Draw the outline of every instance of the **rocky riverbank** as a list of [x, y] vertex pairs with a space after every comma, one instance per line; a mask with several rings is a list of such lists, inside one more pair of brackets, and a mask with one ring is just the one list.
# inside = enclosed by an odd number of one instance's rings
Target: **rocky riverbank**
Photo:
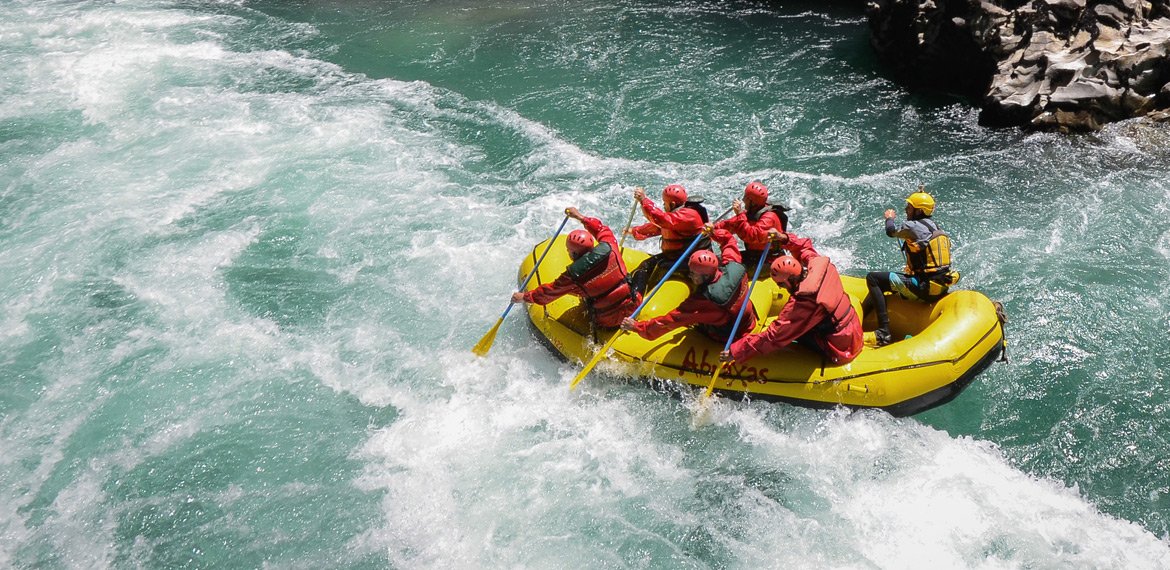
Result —
[[1170, 0], [1036, 0], [1032, 2], [1004, 0], [870, 0], [867, 5], [873, 47], [901, 80], [911, 85], [961, 93], [982, 101], [980, 123], [991, 126], [1019, 126], [1041, 130], [1094, 131], [1107, 122], [1143, 116], [1165, 121], [1170, 115]]

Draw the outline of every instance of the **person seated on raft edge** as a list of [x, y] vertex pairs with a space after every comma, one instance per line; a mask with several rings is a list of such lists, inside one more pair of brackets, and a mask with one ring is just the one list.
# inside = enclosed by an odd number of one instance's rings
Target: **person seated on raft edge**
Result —
[[[742, 253], [743, 262], [746, 267], [754, 267], [758, 261], [770, 236], [770, 230], [776, 229], [787, 234], [788, 218], [786, 213], [789, 209], [781, 205], [768, 203], [768, 188], [760, 181], [752, 181], [745, 187], [742, 199], [733, 200], [732, 207], [737, 215], [729, 219], [720, 221], [715, 224], [715, 229], [727, 229], [743, 241], [745, 249]], [[769, 263], [783, 253], [778, 247], [769, 251], [768, 259]]]
[[720, 357], [725, 362], [745, 362], [757, 355], [779, 351], [795, 341], [815, 349], [834, 365], [850, 363], [863, 349], [863, 335], [862, 324], [845, 291], [839, 273], [828, 257], [820, 256], [814, 253], [804, 266], [791, 256], [782, 256], [773, 261], [770, 267], [771, 278], [781, 287], [789, 292], [790, 296], [777, 318], [761, 333], [747, 335], [735, 341]]
[[[658, 208], [641, 187], [634, 188], [634, 198], [639, 201], [648, 223], [628, 229], [626, 234], [639, 241], [661, 235], [661, 252], [646, 259], [631, 273], [631, 282], [636, 290], [644, 292], [651, 277], [664, 267], [668, 267], [676, 261], [696, 237], [702, 233], [708, 220], [708, 213], [698, 200], [690, 201], [684, 186], [677, 184], [672, 184], [665, 187], [662, 193], [663, 209]], [[710, 248], [710, 239], [704, 239], [695, 247], [696, 251]], [[678, 271], [684, 276], [687, 271]]]
[[710, 249], [702, 249], [693, 253], [688, 260], [690, 281], [695, 285], [688, 297], [675, 309], [665, 315], [644, 321], [637, 321], [627, 317], [621, 322], [621, 329], [631, 331], [648, 340], [654, 340], [675, 329], [695, 325], [703, 334], [719, 342], [726, 342], [742, 304], [748, 303], [737, 337], [755, 326], [756, 315], [748, 295], [750, 277], [741, 261], [738, 244], [734, 236], [725, 230], [715, 230], [707, 223], [704, 231], [710, 233], [710, 237], [721, 246], [722, 260]]
[[892, 342], [888, 315], [884, 292], [897, 292], [902, 298], [930, 303], [946, 295], [950, 286], [959, 281], [960, 273], [951, 270], [950, 238], [931, 217], [936, 205], [934, 198], [921, 186], [906, 199], [905, 211], [906, 219], [899, 228], [895, 223], [896, 213], [892, 208], [884, 212], [886, 236], [902, 239], [901, 249], [906, 261], [903, 272], [889, 272], [879, 271], [867, 273], [866, 280], [869, 292], [863, 303], [863, 310], [875, 309], [879, 327], [874, 331], [877, 346], [885, 346]]
[[623, 318], [632, 314], [641, 301], [641, 294], [630, 287], [626, 268], [613, 232], [597, 218], [583, 216], [575, 207], [566, 208], [566, 215], [581, 222], [585, 229], [572, 230], [566, 238], [566, 247], [573, 262], [557, 279], [527, 292], [515, 292], [512, 297], [513, 304], [522, 302], [545, 305], [568, 293], [581, 297], [594, 325], [600, 328], [613, 328], [619, 326]]

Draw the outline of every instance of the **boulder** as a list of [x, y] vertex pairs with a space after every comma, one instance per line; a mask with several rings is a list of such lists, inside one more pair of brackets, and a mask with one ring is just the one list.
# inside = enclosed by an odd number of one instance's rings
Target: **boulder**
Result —
[[1100, 130], [1104, 124], [1094, 115], [1087, 111], [1068, 111], [1059, 110], [1046, 111], [1031, 119], [1029, 126], [1037, 130], [1053, 130], [1065, 133], [1074, 132], [1084, 132]]
[[1096, 130], [1105, 122], [1146, 115], [1163, 116], [1170, 107], [1170, 0], [872, 0], [866, 5], [873, 47], [899, 80], [913, 87], [964, 94], [981, 103], [980, 122], [986, 125], [1065, 131]]
[[1054, 107], [1068, 109], [1106, 109], [1120, 102], [1124, 91], [1114, 88], [1095, 78], [1080, 78], [1064, 86], [1054, 89], [1048, 97], [1048, 103]]

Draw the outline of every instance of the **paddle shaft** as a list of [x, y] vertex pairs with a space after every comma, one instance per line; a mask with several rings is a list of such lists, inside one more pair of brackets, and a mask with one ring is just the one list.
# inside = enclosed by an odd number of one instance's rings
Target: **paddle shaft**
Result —
[[[700, 233], [673, 264], [666, 274], [643, 300], [641, 304], [631, 313], [630, 318], [635, 318], [650, 300], [673, 274], [681, 264], [706, 235]], [[577, 385], [605, 355], [619, 337], [627, 331], [620, 329], [613, 334], [608, 342], [603, 347], [578, 374], [570, 384], [570, 390], [574, 390]], [[720, 220], [733, 209], [729, 208], [715, 219]]]
[[[523, 292], [529, 282], [539, 269], [541, 263], [552, 247], [555, 240], [559, 235], [569, 220], [569, 216], [567, 214], [553, 236], [549, 240], [547, 245], [539, 258], [536, 262], [533, 268], [518, 288], [518, 291]], [[510, 302], [508, 306], [500, 317], [502, 319], [506, 317], [508, 313], [515, 304], [514, 302]]]
[[[689, 255], [702, 239], [707, 236], [701, 233], [699, 234], [684, 251], [674, 263], [666, 274], [643, 300], [641, 303], [630, 316], [630, 318], [636, 318], [649, 301], [673, 274], [682, 263], [687, 259]], [[717, 222], [733, 209], [729, 208], [716, 218]]]
[[[485, 356], [490, 350], [499, 329], [505, 318], [515, 304], [515, 302], [510, 300], [509, 304], [497, 321], [472, 349], [472, 352], [478, 356]], [[566, 215], [556, 232], [549, 240], [548, 244], [533, 268], [520, 286], [518, 290], [523, 291], [528, 283], [538, 270], [541, 263], [551, 248], [556, 238], [561, 233], [567, 222], [570, 216]]]
[[[766, 244], [758, 262], [747, 292], [747, 296], [740, 308], [724, 348], [724, 352], [728, 351], [734, 340], [745, 311], [750, 302], [751, 295], [755, 284], [764, 263], [767, 258], [771, 245], [770, 239]], [[713, 375], [704, 395], [704, 399], [712, 394], [716, 382], [720, 374], [724, 367], [725, 362], [721, 361]]]
[[622, 233], [619, 243], [619, 253], [621, 252], [624, 246], [624, 242], [632, 225], [632, 221], [639, 205], [638, 201], [636, 199], [632, 205], [626, 226]]

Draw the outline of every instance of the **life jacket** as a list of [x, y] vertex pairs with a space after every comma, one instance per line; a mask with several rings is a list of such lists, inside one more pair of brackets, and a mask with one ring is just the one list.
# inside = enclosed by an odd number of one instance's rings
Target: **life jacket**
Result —
[[570, 278], [581, 290], [581, 295], [587, 306], [596, 316], [618, 307], [628, 299], [632, 298], [634, 294], [629, 284], [623, 262], [610, 244], [601, 241], [590, 251], [582, 255], [568, 267], [567, 272]]
[[927, 282], [928, 296], [937, 296], [945, 293], [948, 287], [959, 280], [960, 273], [951, 269], [951, 241], [949, 235], [931, 219], [925, 217], [922, 221], [933, 231], [925, 240], [918, 241], [904, 240], [901, 248], [906, 260], [905, 273]]
[[704, 198], [695, 197], [684, 203], [683, 207], [687, 207], [698, 211], [703, 222], [706, 223], [709, 221], [709, 214], [706, 208], [702, 204]]
[[788, 221], [788, 217], [786, 213], [790, 209], [781, 205], [777, 204], [766, 203], [764, 206], [754, 211], [746, 210], [744, 211], [749, 222], [757, 222], [766, 212], [774, 212], [777, 216], [781, 223], [780, 231], [787, 232]]
[[839, 274], [828, 257], [820, 256], [809, 261], [806, 275], [792, 296], [815, 301], [828, 315], [814, 330], [820, 334], [827, 335], [837, 331], [853, 309], [849, 299], [845, 292]]
[[[706, 299], [726, 309], [731, 317], [724, 325], [712, 325], [704, 324], [700, 326], [704, 333], [713, 338], [725, 339], [729, 337], [737, 315], [744, 303], [748, 301], [748, 291], [750, 284], [745, 277], [747, 272], [745, 266], [736, 262], [730, 262], [721, 267], [722, 275], [717, 281], [703, 285], [700, 294]], [[744, 331], [751, 327], [744, 327]]]
[[[690, 233], [680, 233], [670, 228], [661, 228], [662, 251], [684, 251], [690, 244], [702, 231], [701, 227]], [[705, 207], [701, 205], [702, 199], [697, 198], [683, 203], [679, 208], [688, 208], [696, 211], [705, 225], [709, 220], [709, 215]], [[711, 242], [709, 237], [704, 237], [693, 250], [697, 251], [704, 248], [710, 248]]]
[[[775, 214], [780, 226], [773, 228], [781, 231], [786, 231], [787, 223], [787, 217], [783, 212], [787, 210], [782, 206], [771, 204], [767, 204], [755, 210], [746, 210], [744, 212], [748, 225], [756, 225], [767, 213], [771, 212]], [[768, 242], [767, 236], [757, 239], [749, 239], [744, 233], [736, 232], [743, 241], [744, 247], [746, 252], [756, 252], [757, 254], [763, 250]], [[782, 252], [781, 248], [777, 247], [772, 249], [769, 258], [774, 258]], [[753, 257], [758, 261], [758, 255]]]

